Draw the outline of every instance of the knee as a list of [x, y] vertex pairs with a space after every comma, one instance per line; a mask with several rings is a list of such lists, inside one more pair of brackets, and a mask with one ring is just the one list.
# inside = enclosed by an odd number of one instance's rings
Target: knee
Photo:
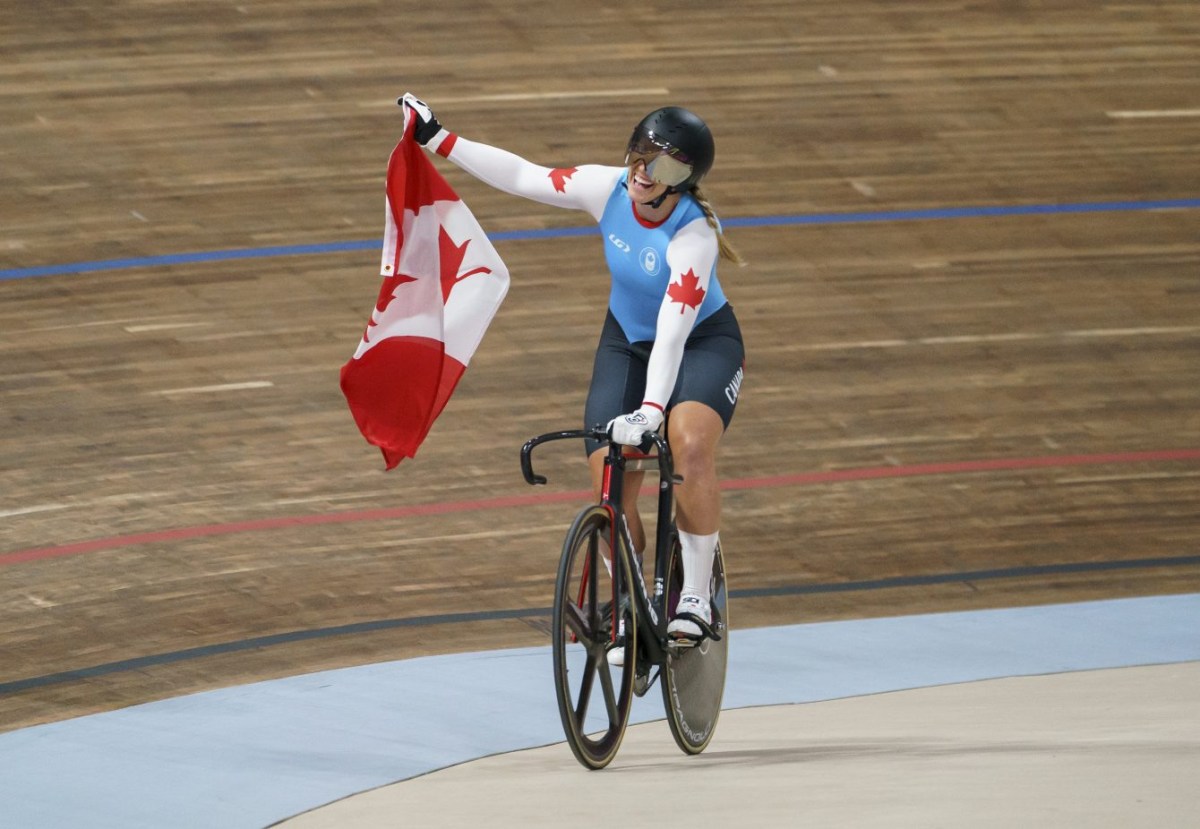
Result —
[[692, 432], [685, 430], [671, 436], [670, 446], [675, 470], [686, 479], [689, 475], [696, 476], [710, 472], [715, 465], [715, 447], [711, 442]]

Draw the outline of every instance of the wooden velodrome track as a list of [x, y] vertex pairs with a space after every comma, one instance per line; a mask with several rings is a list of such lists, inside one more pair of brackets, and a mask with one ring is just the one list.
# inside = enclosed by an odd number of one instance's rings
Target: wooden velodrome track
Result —
[[1200, 591], [1200, 17], [1194, 3], [759, 1], [658, 7], [643, 3], [123, 2], [8, 4], [0, 14], [0, 150], [3, 184], [0, 266], [0, 730], [248, 681], [423, 654], [542, 644], [560, 538], [587, 482], [577, 449], [543, 451], [549, 489], [527, 488], [515, 460], [526, 437], [578, 423], [607, 288], [598, 236], [526, 232], [582, 227], [584, 218], [493, 192], [439, 159], [438, 165], [491, 234], [513, 274], [512, 289], [456, 395], [419, 454], [390, 474], [357, 433], [336, 383], [376, 296], [383, 170], [401, 124], [394, 97], [409, 89], [426, 98], [449, 128], [547, 164], [618, 163], [633, 122], [668, 101], [700, 111], [718, 136], [718, 163], [706, 187], [749, 265], [721, 276], [745, 329], [749, 363], [740, 409], [721, 452], [735, 627]]

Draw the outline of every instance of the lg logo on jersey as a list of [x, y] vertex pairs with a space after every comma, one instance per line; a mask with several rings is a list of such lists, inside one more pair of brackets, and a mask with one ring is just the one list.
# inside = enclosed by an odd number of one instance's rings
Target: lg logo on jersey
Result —
[[614, 234], [610, 233], [608, 237], [609, 241], [624, 253], [630, 253], [631, 249], [629, 245]]

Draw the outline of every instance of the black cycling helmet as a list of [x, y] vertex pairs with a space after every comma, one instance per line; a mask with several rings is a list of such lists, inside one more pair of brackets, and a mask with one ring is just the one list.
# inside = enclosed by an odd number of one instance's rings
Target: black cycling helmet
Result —
[[686, 109], [672, 106], [658, 109], [645, 116], [634, 129], [627, 149], [626, 166], [642, 159], [650, 176], [660, 183], [668, 185], [668, 192], [685, 192], [695, 187], [711, 168], [715, 157], [715, 145], [710, 130], [702, 119]]

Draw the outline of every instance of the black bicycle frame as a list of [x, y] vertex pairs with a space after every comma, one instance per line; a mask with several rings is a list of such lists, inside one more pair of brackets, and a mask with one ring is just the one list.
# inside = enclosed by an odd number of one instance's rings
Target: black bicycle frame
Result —
[[[639, 618], [650, 619], [652, 634], [641, 638], [651, 649], [649, 662], [661, 664], [666, 657], [666, 571], [671, 548], [673, 508], [673, 486], [683, 482], [674, 472], [670, 449], [665, 439], [655, 431], [645, 435], [655, 446], [658, 454], [650, 455], [626, 450], [619, 444], [611, 441], [603, 428], [548, 433], [526, 441], [521, 451], [522, 472], [527, 482], [533, 485], [544, 485], [548, 479], [534, 473], [532, 465], [532, 450], [541, 443], [565, 439], [591, 439], [609, 442], [599, 504], [611, 512], [614, 537], [619, 532], [621, 539], [615, 537], [609, 541], [614, 550], [620, 542], [629, 553], [629, 560], [634, 560], [631, 535], [623, 508], [624, 474], [630, 462], [658, 461], [659, 483], [655, 545], [654, 590], [652, 595], [646, 588], [641, 569], [635, 566], [633, 598]], [[613, 566], [622, 566], [615, 562], [625, 560], [615, 556]]]

